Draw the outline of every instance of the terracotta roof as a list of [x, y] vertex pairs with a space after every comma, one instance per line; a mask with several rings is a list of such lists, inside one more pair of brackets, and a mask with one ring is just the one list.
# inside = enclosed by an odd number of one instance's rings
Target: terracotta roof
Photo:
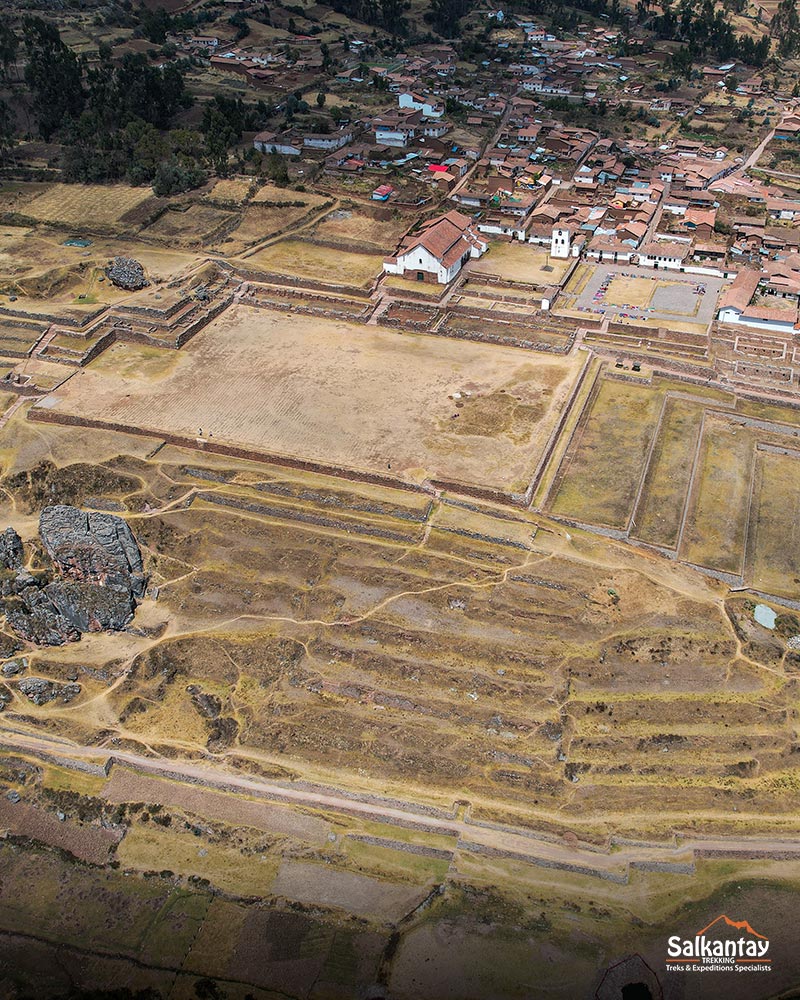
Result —
[[760, 272], [749, 270], [744, 270], [739, 272], [731, 285], [722, 295], [719, 302], [720, 309], [733, 308], [741, 312], [746, 309], [755, 292], [761, 277]]
[[797, 307], [795, 304], [794, 308], [780, 308], [757, 306], [748, 306], [743, 312], [743, 319], [753, 319], [779, 321], [795, 324], [797, 317]]
[[450, 266], [474, 246], [486, 246], [484, 242], [473, 228], [470, 217], [456, 211], [451, 211], [424, 224], [419, 232], [406, 238], [401, 245], [399, 255], [405, 254], [420, 246], [424, 247], [446, 267]]
[[648, 256], [677, 258], [682, 260], [690, 253], [690, 245], [676, 242], [651, 242], [641, 247], [640, 252]]

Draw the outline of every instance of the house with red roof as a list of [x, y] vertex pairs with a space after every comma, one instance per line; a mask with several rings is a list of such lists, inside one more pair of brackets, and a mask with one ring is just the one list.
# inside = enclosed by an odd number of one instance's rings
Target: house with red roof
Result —
[[469, 259], [481, 257], [488, 247], [488, 243], [473, 225], [471, 218], [456, 211], [452, 211], [426, 222], [416, 232], [405, 237], [394, 255], [384, 260], [383, 269], [386, 273], [398, 275], [414, 280], [446, 284], [454, 278]]

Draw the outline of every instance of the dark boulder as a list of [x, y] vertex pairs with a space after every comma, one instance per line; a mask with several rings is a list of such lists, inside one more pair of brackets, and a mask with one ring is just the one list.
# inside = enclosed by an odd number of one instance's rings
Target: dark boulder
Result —
[[[124, 520], [111, 514], [87, 512], [65, 505], [44, 507], [40, 517], [40, 534], [46, 552], [53, 564], [53, 570], [31, 575], [21, 564], [13, 578], [3, 580], [0, 592], [4, 598], [8, 625], [19, 636], [37, 644], [56, 645], [79, 639], [81, 633], [108, 629], [117, 630], [124, 628], [133, 618], [137, 601], [144, 593], [145, 579], [141, 554], [132, 532]], [[6, 531], [2, 537], [7, 539], [6, 550], [13, 559], [17, 547]]]
[[60, 700], [65, 703], [72, 701], [81, 691], [81, 685], [72, 683], [60, 684], [41, 677], [29, 677], [18, 681], [18, 689], [35, 705], [40, 706], [56, 700]]
[[0, 533], [0, 569], [15, 570], [21, 569], [23, 565], [23, 546], [19, 534], [11, 527], [7, 527], [4, 532]]
[[137, 597], [142, 597], [144, 586], [143, 564], [140, 551], [128, 524], [120, 517], [105, 513], [85, 512], [71, 506], [55, 505], [42, 509], [39, 526], [41, 539], [51, 559], [63, 575], [82, 582], [91, 582], [113, 587], [120, 586], [131, 591]]

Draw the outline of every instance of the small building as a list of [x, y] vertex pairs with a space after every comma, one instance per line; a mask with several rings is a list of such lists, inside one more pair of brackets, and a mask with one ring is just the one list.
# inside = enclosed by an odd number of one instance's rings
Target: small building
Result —
[[373, 200], [385, 202], [388, 201], [394, 190], [393, 186], [389, 184], [383, 184], [373, 190], [371, 197]]
[[720, 322], [729, 323], [737, 323], [742, 322], [742, 316], [754, 295], [759, 284], [761, 276], [759, 272], [752, 270], [742, 270], [737, 275], [730, 287], [725, 290], [719, 300], [718, 318]]
[[444, 114], [444, 106], [440, 103], [431, 99], [413, 92], [405, 91], [398, 94], [398, 108], [407, 110], [421, 111], [424, 117], [429, 118], [441, 118]]
[[690, 242], [683, 243], [677, 242], [661, 242], [655, 241], [642, 246], [639, 252], [639, 265], [656, 269], [681, 270], [691, 250]]
[[265, 131], [259, 133], [254, 137], [253, 144], [254, 148], [263, 153], [276, 153], [291, 156], [297, 156], [301, 155], [302, 147], [299, 140], [289, 136], [281, 136], [271, 132]]
[[326, 152], [332, 152], [340, 149], [353, 141], [353, 135], [352, 131], [344, 130], [330, 133], [308, 133], [303, 136], [303, 148], [322, 150]]

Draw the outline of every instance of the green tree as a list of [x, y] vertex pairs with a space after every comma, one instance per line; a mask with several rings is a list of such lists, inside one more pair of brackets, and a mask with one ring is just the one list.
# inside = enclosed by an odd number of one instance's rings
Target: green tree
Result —
[[320, 91], [317, 95], [316, 99], [316, 103], [319, 108], [321, 108], [325, 105], [326, 99], [326, 95], [324, 92]]
[[9, 152], [13, 148], [14, 134], [14, 129], [13, 118], [6, 102], [0, 99], [0, 163], [5, 162]]
[[0, 21], [0, 79], [9, 79], [9, 71], [11, 66], [15, 64], [19, 46], [19, 41], [15, 33], [9, 24], [4, 21]]
[[85, 96], [82, 83], [83, 63], [61, 40], [58, 30], [55, 26], [37, 17], [26, 17], [23, 22], [23, 35], [28, 59], [25, 71], [25, 79], [31, 93], [33, 113], [37, 120], [41, 135], [48, 140], [61, 128], [80, 115], [84, 105]]

